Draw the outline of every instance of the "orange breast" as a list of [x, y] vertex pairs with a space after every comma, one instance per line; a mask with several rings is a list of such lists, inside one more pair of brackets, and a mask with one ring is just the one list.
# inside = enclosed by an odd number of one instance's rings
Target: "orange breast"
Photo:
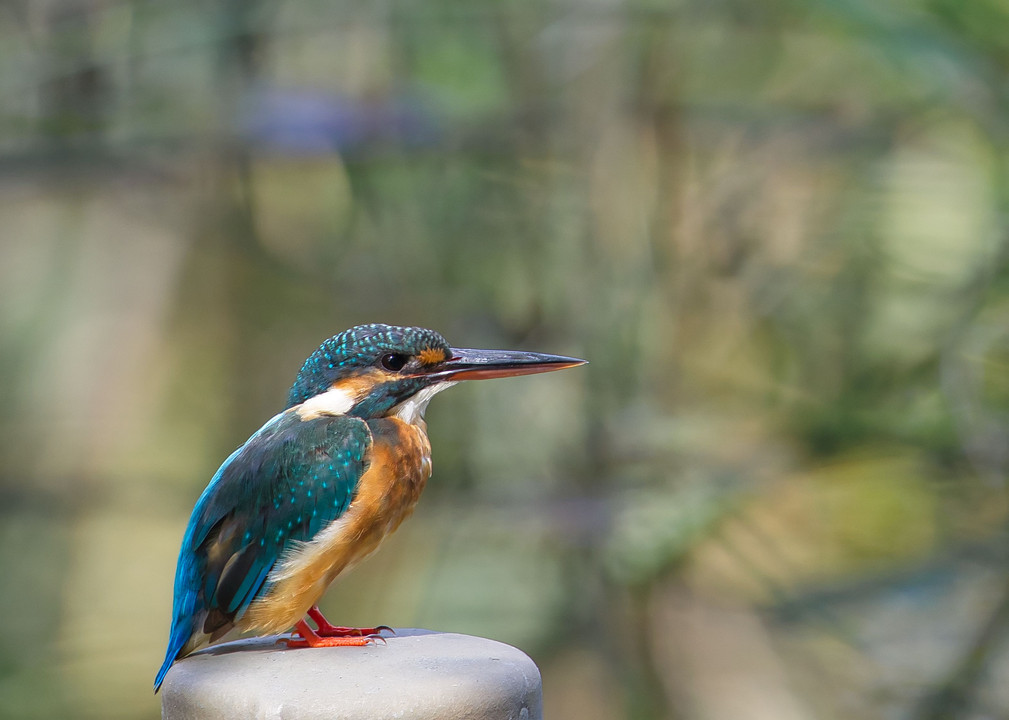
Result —
[[268, 580], [271, 584], [269, 591], [253, 603], [236, 625], [242, 630], [254, 630], [265, 633], [284, 631], [304, 616], [308, 609], [315, 605], [336, 576], [375, 550], [384, 538], [393, 532], [412, 511], [431, 473], [430, 448], [424, 423], [408, 424], [397, 418], [382, 418], [368, 421], [373, 438], [368, 468], [359, 481], [354, 499], [343, 516], [318, 533], [312, 540], [285, 556], [271, 572]]

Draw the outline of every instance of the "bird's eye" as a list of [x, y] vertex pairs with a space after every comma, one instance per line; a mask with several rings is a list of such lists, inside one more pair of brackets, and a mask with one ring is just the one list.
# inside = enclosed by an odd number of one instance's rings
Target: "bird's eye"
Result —
[[402, 369], [408, 361], [408, 356], [396, 353], [390, 353], [384, 355], [381, 359], [382, 366], [387, 370], [396, 372]]

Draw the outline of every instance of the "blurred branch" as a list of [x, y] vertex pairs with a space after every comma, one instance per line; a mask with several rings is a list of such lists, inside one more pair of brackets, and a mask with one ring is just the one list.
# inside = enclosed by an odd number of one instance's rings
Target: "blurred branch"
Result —
[[999, 570], [1009, 562], [1009, 546], [1004, 538], [1000, 535], [979, 540], [951, 543], [917, 564], [908, 563], [896, 568], [891, 567], [850, 577], [841, 582], [802, 591], [792, 591], [788, 597], [765, 608], [777, 622], [790, 622], [810, 613], [820, 613], [822, 606], [858, 602], [872, 595], [893, 592], [905, 587], [931, 585], [937, 577], [948, 575], [952, 570], [965, 564], [977, 564]]

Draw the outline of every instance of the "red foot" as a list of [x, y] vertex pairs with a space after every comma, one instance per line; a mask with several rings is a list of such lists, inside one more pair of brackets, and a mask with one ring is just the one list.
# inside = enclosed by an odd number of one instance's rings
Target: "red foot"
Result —
[[316, 605], [308, 610], [308, 616], [315, 622], [318, 628], [316, 634], [322, 637], [355, 637], [380, 636], [381, 632], [386, 631], [394, 634], [392, 628], [383, 625], [370, 628], [355, 628], [339, 626], [335, 626], [328, 622]]
[[348, 636], [320, 637], [303, 619], [298, 621], [295, 627], [296, 633], [300, 638], [295, 636], [284, 640], [288, 647], [292, 648], [315, 647], [356, 646], [365, 646], [376, 640], [375, 636]]

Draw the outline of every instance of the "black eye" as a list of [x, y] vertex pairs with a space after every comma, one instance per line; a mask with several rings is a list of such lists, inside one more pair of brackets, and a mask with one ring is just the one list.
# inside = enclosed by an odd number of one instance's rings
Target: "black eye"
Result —
[[395, 372], [400, 370], [404, 367], [408, 360], [408, 356], [402, 354], [392, 353], [384, 355], [381, 359], [381, 365], [387, 370]]

